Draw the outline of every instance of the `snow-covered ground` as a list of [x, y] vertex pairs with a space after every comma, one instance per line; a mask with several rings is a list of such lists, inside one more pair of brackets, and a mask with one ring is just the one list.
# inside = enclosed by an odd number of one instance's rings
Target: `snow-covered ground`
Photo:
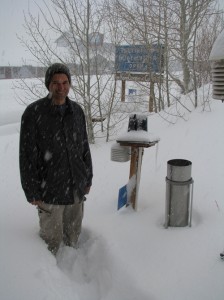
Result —
[[[157, 115], [153, 115], [148, 118], [148, 127], [150, 132], [161, 138], [158, 145], [144, 150], [138, 206], [138, 211], [133, 211], [131, 207], [116, 210], [118, 191], [128, 181], [130, 162], [118, 163], [110, 160], [111, 147], [114, 142], [106, 143], [98, 142], [91, 146], [94, 170], [93, 186], [86, 202], [83, 228], [78, 249], [64, 248], [58, 255], [57, 259], [48, 251], [45, 244], [38, 235], [38, 218], [36, 209], [26, 202], [20, 183], [18, 160], [20, 117], [24, 107], [15, 101], [11, 87], [12, 81], [1, 80], [0, 85], [0, 189], [1, 201], [0, 222], [0, 299], [9, 300], [122, 300], [224, 300], [224, 261], [220, 260], [219, 254], [224, 248], [224, 105], [218, 99], [210, 102], [211, 112], [207, 106], [203, 112], [201, 107], [185, 117], [189, 120], [179, 119], [173, 126]], [[167, 161], [176, 158], [189, 159], [192, 163], [192, 175], [194, 184], [192, 227], [174, 228], [164, 229]]]

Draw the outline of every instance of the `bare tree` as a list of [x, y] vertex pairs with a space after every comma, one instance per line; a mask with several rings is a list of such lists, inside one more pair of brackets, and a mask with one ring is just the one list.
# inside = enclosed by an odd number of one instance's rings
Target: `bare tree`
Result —
[[210, 15], [205, 18], [202, 23], [196, 35], [195, 50], [195, 55], [194, 59], [195, 63], [195, 71], [197, 74], [197, 86], [199, 87], [211, 81], [211, 71], [210, 67], [209, 58], [211, 51], [213, 45], [218, 35], [224, 27], [224, 22], [223, 15], [217, 11]]
[[[138, 0], [134, 0], [130, 3], [122, 0], [118, 0], [114, 2], [115, 9], [119, 11], [126, 37], [126, 42], [132, 44], [144, 44], [149, 46], [156, 42], [164, 45], [164, 62], [165, 72], [163, 84], [161, 79], [158, 85], [158, 100], [153, 102], [153, 89], [149, 92], [150, 96], [150, 112], [152, 108], [156, 111], [164, 108], [164, 97], [166, 97], [167, 105], [170, 106], [171, 102], [170, 98], [169, 87], [170, 82], [174, 81], [179, 87], [183, 95], [195, 90], [195, 108], [197, 105], [197, 94], [196, 90], [200, 85], [199, 78], [205, 75], [205, 69], [199, 68], [199, 60], [200, 45], [202, 46], [204, 40], [207, 44], [206, 48], [210, 50], [210, 46], [216, 36], [215, 31], [209, 33], [203, 41], [201, 38], [208, 29], [214, 25], [214, 13], [216, 14], [215, 0]], [[201, 65], [208, 64], [208, 57], [206, 53], [206, 57], [202, 58]], [[178, 63], [179, 68], [182, 72], [182, 76], [176, 73]], [[203, 31], [204, 24], [207, 24], [207, 30]]]
[[[43, 66], [47, 66], [53, 62], [60, 61], [69, 65], [74, 77], [72, 89], [74, 99], [82, 105], [86, 115], [88, 131], [90, 142], [94, 143], [96, 133], [106, 131], [106, 139], [109, 140], [110, 130], [119, 119], [112, 115], [116, 110], [118, 98], [117, 83], [113, 76], [112, 66], [114, 62], [114, 46], [125, 43], [139, 45], [147, 45], [149, 52], [153, 44], [163, 45], [164, 53], [164, 67], [165, 73], [157, 77], [149, 70], [150, 84], [139, 83], [142, 89], [148, 90], [149, 104], [149, 111], [159, 112], [180, 98], [172, 95], [170, 91], [170, 82], [174, 82], [181, 88], [181, 93], [185, 94], [193, 90], [195, 91], [195, 106], [197, 106], [197, 87], [209, 80], [208, 52], [221, 27], [221, 22], [214, 13], [214, 0], [134, 0], [130, 2], [122, 0], [83, 0], [48, 0], [48, 4], [44, 1], [44, 7], [39, 7], [39, 14], [36, 18], [30, 11], [25, 16], [25, 26], [28, 38], [20, 37], [21, 41]], [[177, 75], [175, 65], [179, 63], [183, 76]], [[102, 46], [100, 33], [104, 34], [105, 40]], [[33, 94], [37, 95], [37, 90], [32, 90]], [[218, 25], [218, 30], [213, 29]]]
[[39, 6], [39, 13], [38, 17], [33, 16], [29, 11], [25, 16], [25, 26], [29, 39], [22, 37], [19, 38], [25, 46], [36, 58], [42, 65], [47, 66], [56, 61], [59, 61], [68, 65], [74, 78], [72, 86], [73, 96], [77, 102], [82, 105], [86, 116], [89, 140], [93, 144], [95, 139], [94, 130], [97, 120], [101, 125], [101, 131], [104, 130], [103, 123], [105, 111], [102, 110], [102, 104], [104, 97], [105, 88], [108, 83], [108, 79], [103, 79], [105, 73], [108, 73], [108, 68], [111, 69], [114, 50], [112, 43], [104, 42], [104, 28], [102, 11], [102, 7], [100, 1], [96, 2], [92, 0], [75, 0], [49, 0], [50, 4], [45, 2], [43, 7]]
[[214, 5], [215, 1], [211, 0], [177, 0], [173, 1], [168, 1], [167, 4], [169, 5], [168, 9], [170, 12], [170, 16], [168, 25], [170, 29], [169, 30], [169, 48], [171, 52], [171, 56], [175, 57], [175, 60], [180, 62], [181, 68], [183, 72], [183, 78], [181, 79], [171, 72], [169, 74], [174, 81], [181, 87], [182, 93], [186, 94], [190, 91], [194, 89], [194, 85], [196, 84], [193, 80], [194, 54], [197, 44], [197, 34], [205, 20], [208, 21], [214, 9]]

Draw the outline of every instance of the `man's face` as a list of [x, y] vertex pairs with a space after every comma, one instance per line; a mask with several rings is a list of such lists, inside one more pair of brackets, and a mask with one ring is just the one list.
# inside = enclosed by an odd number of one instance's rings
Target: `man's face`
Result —
[[68, 78], [65, 74], [54, 74], [51, 80], [49, 87], [49, 92], [51, 92], [53, 101], [55, 101], [56, 104], [60, 104], [64, 102], [67, 95], [68, 95], [70, 87], [70, 84]]

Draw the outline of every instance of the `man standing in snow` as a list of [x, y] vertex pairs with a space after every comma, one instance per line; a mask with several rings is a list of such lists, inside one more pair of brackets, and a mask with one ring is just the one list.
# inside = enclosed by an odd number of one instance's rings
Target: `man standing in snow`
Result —
[[27, 199], [32, 204], [37, 206], [38, 210], [40, 225], [40, 235], [48, 245], [48, 249], [55, 255], [62, 243], [68, 246], [75, 246], [81, 231], [81, 227], [83, 215], [83, 202], [85, 198], [85, 194], [88, 194], [92, 183], [92, 164], [90, 151], [86, 129], [85, 117], [82, 108], [76, 103], [68, 98], [71, 82], [71, 77], [69, 69], [64, 64], [56, 63], [47, 68], [45, 79], [45, 84], [49, 92], [48, 96], [38, 100], [28, 106], [23, 114], [21, 122], [20, 141], [20, 167], [21, 183]]

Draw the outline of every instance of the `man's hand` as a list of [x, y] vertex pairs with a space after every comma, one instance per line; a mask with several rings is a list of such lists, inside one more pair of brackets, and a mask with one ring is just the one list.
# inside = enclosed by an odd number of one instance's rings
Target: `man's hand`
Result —
[[86, 187], [85, 190], [85, 195], [88, 194], [89, 194], [91, 186], [90, 187]]
[[42, 202], [41, 200], [35, 200], [31, 202], [31, 204], [36, 206], [40, 206]]

